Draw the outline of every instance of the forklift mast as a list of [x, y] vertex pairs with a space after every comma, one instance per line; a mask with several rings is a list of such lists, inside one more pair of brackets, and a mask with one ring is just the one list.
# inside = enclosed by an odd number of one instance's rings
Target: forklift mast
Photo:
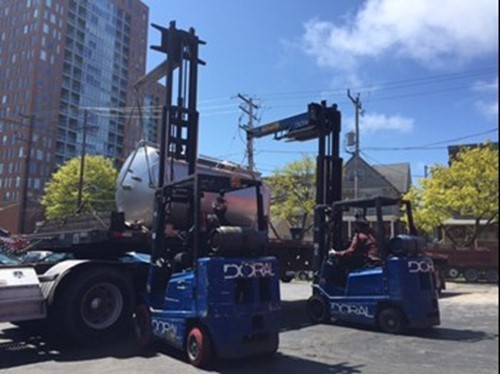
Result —
[[[331, 238], [330, 232], [340, 232], [341, 214], [330, 222], [326, 222], [326, 210], [333, 202], [341, 200], [342, 186], [342, 161], [340, 154], [341, 114], [336, 105], [327, 108], [326, 102], [308, 104], [307, 112], [247, 130], [247, 138], [250, 139], [273, 135], [276, 140], [299, 141], [305, 141], [318, 138], [318, 153], [316, 161], [316, 173], [317, 177], [316, 188], [316, 206], [314, 214], [314, 251], [313, 270], [318, 271], [321, 265], [322, 260], [331, 245], [339, 247], [341, 243], [330, 243], [334, 241], [340, 241], [340, 238]], [[327, 224], [339, 225], [339, 227], [331, 227], [327, 230]]]
[[[199, 114], [197, 110], [197, 86], [198, 64], [206, 65], [198, 56], [198, 46], [205, 43], [198, 38], [193, 28], [187, 31], [177, 29], [173, 20], [167, 28], [156, 25], [151, 25], [161, 32], [161, 45], [150, 47], [167, 55], [166, 60], [134, 84], [136, 89], [151, 82], [155, 82], [166, 76], [165, 89], [165, 103], [163, 108], [161, 130], [159, 142], [160, 156], [158, 178], [158, 188], [155, 195], [155, 201], [152, 249], [152, 262], [156, 261], [161, 255], [165, 244], [165, 235], [164, 231], [166, 210], [168, 199], [166, 195], [169, 191], [165, 187], [167, 183], [175, 180], [173, 162], [168, 163], [168, 159], [184, 160], [188, 166], [188, 175], [194, 175], [197, 161], [197, 147]], [[170, 164], [170, 173], [166, 173], [166, 166]], [[170, 175], [170, 181], [166, 180], [166, 175]], [[189, 204], [191, 211], [194, 204]], [[195, 215], [189, 214], [190, 218]]]

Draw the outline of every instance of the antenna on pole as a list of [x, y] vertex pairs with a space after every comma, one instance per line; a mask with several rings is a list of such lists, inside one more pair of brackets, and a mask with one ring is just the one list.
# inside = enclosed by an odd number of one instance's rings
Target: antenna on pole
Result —
[[359, 118], [362, 113], [362, 105], [360, 99], [360, 94], [358, 93], [354, 99], [349, 90], [348, 88], [347, 95], [353, 104], [355, 108], [355, 118], [354, 151], [354, 198], [359, 198], [359, 178], [358, 174], [359, 152], [360, 139], [359, 132]]

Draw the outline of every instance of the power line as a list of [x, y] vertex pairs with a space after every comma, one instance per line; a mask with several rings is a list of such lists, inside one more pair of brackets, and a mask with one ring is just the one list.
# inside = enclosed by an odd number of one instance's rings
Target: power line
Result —
[[445, 140], [424, 145], [415, 146], [395, 147], [367, 147], [362, 150], [393, 151], [419, 150], [438, 149], [446, 147], [435, 147], [435, 146], [463, 140], [479, 136], [484, 135], [498, 131], [498, 128], [493, 128], [483, 132], [471, 134], [456, 138]]
[[[361, 85], [353, 88], [353, 90], [363, 92], [363, 91], [376, 89], [381, 90], [388, 88], [394, 88], [401, 87], [401, 88], [434, 83], [440, 83], [444, 81], [449, 81], [482, 76], [497, 71], [497, 67], [487, 67], [487, 68], [472, 70], [456, 73], [443, 74], [419, 77], [402, 80], [388, 81], [378, 83]], [[305, 95], [321, 94], [326, 95], [343, 95], [347, 88], [341, 88], [327, 89], [320, 89], [308, 91], [298, 91], [274, 93], [263, 93], [259, 95], [262, 98], [279, 98], [288, 99], [292, 96], [302, 97]]]
[[[362, 85], [353, 88], [359, 92], [375, 90], [380, 91], [390, 89], [396, 89], [434, 83], [441, 83], [444, 81], [451, 81], [482, 76], [497, 71], [497, 67], [488, 67], [480, 69], [471, 70], [458, 73], [454, 73], [426, 76], [394, 81], [389, 81], [378, 83]], [[332, 89], [320, 89], [308, 91], [298, 91], [275, 93], [265, 93], [258, 95], [262, 98], [273, 98], [277, 100], [290, 100], [290, 98], [297, 98], [310, 97], [311, 95], [330, 96], [342, 96], [347, 88], [336, 88]], [[232, 98], [217, 98], [200, 100], [200, 103], [222, 102], [223, 104], [209, 106], [199, 108], [200, 112], [211, 112], [203, 114], [208, 116], [237, 113], [237, 111], [218, 111], [221, 109], [228, 109], [234, 106], [229, 102]], [[399, 99], [417, 96], [435, 94], [450, 91], [466, 89], [471, 87], [468, 85], [457, 86], [424, 91], [415, 93], [411, 93], [404, 95], [399, 94], [394, 96], [376, 97], [370, 101], [378, 101]], [[125, 114], [129, 114], [134, 110], [134, 106], [114, 107], [93, 106], [81, 107], [71, 105], [71, 109], [76, 110], [107, 111]], [[32, 113], [41, 119], [46, 113], [52, 116], [60, 114], [61, 110], [59, 107], [51, 109], [41, 110]], [[162, 106], [151, 106], [143, 108], [161, 112]], [[276, 105], [272, 108], [278, 108], [295, 107], [295, 105]], [[224, 103], [227, 99], [228, 103]]]
[[[484, 135], [498, 131], [498, 128], [494, 128], [483, 132], [472, 134], [467, 135], [462, 137], [450, 139], [424, 145], [415, 146], [395, 147], [366, 147], [359, 150], [364, 154], [365, 150], [374, 151], [396, 151], [419, 150], [442, 149], [447, 149], [447, 146], [437, 146], [440, 144], [445, 144], [467, 139], [479, 136]], [[280, 154], [317, 154], [313, 151], [299, 151], [295, 150], [291, 151], [283, 150], [259, 149], [257, 153]]]

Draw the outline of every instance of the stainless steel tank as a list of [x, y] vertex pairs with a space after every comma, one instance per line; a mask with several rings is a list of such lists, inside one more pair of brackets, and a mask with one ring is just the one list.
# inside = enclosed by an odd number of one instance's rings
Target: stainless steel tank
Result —
[[[116, 201], [118, 211], [124, 212], [126, 222], [141, 224], [150, 228], [153, 222], [154, 202], [154, 193], [158, 184], [159, 152], [157, 148], [146, 145], [140, 145], [126, 160], [121, 168], [117, 182]], [[255, 189], [251, 188], [224, 194], [227, 205], [226, 219], [232, 225], [256, 228], [257, 215], [255, 197]], [[232, 164], [203, 157], [199, 157], [197, 171], [208, 174], [232, 176], [236, 174], [243, 178], [260, 178], [256, 174]], [[173, 225], [178, 229], [186, 229], [187, 219], [187, 206], [175, 203], [172, 209]], [[218, 194], [208, 193], [202, 198], [202, 212], [211, 214]], [[187, 163], [175, 159], [173, 167], [173, 176], [174, 180], [187, 176]], [[268, 215], [269, 191], [263, 188], [264, 214]], [[166, 180], [170, 180], [171, 165], [166, 164]]]

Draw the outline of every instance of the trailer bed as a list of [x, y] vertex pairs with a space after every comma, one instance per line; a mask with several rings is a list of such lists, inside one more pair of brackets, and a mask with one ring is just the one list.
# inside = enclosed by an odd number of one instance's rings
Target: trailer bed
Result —
[[150, 244], [149, 232], [142, 227], [131, 227], [124, 222], [123, 213], [110, 212], [94, 213], [76, 214], [58, 219], [46, 221], [32, 234], [25, 235], [24, 238], [29, 241], [29, 245], [23, 251], [43, 251], [81, 253], [90, 254], [97, 251], [101, 255], [110, 254], [114, 255], [132, 251], [149, 254]]

